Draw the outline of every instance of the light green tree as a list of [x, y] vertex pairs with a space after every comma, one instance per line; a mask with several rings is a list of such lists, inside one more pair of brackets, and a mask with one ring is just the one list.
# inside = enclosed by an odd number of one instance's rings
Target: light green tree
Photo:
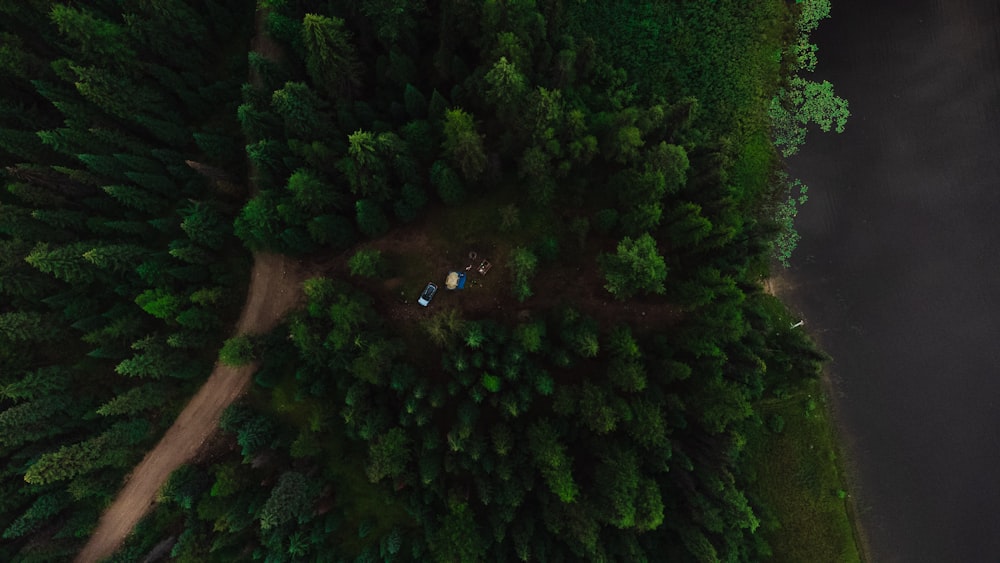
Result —
[[460, 109], [453, 109], [445, 111], [444, 134], [443, 148], [445, 152], [462, 174], [466, 180], [473, 181], [477, 179], [485, 169], [487, 159], [483, 142], [483, 136], [477, 132], [473, 120], [472, 115]]
[[360, 249], [348, 261], [348, 266], [352, 276], [369, 277], [377, 277], [383, 266], [382, 255], [380, 251], [373, 249]]
[[664, 284], [667, 274], [667, 267], [663, 258], [658, 252], [655, 241], [647, 232], [634, 240], [628, 237], [623, 238], [619, 243], [615, 254], [606, 254], [599, 257], [599, 263], [604, 273], [607, 282], [605, 288], [619, 299], [624, 299], [632, 296], [639, 292], [662, 294], [665, 290]]
[[848, 101], [835, 95], [832, 84], [827, 81], [817, 83], [798, 77], [792, 77], [789, 88], [781, 91], [772, 99], [769, 110], [775, 137], [775, 143], [786, 157], [795, 154], [804, 142], [808, 125], [812, 123], [818, 126], [823, 132], [828, 132], [832, 129], [839, 133], [843, 131], [850, 113]]
[[830, 0], [796, 0], [795, 4], [799, 11], [799, 17], [797, 21], [797, 25], [800, 33], [805, 34], [810, 33], [818, 27], [819, 21], [830, 16], [831, 8]]
[[539, 469], [552, 492], [558, 496], [563, 503], [571, 503], [575, 501], [579, 493], [579, 488], [573, 479], [572, 472], [572, 460], [566, 453], [566, 448], [559, 441], [559, 435], [555, 428], [546, 420], [542, 419], [532, 424], [528, 431], [529, 447], [536, 465]]
[[523, 96], [527, 90], [527, 82], [525, 77], [518, 69], [515, 63], [508, 61], [507, 57], [501, 56], [484, 77], [487, 87], [486, 94], [487, 100], [495, 104], [502, 110], [512, 109]]
[[252, 337], [248, 335], [239, 335], [227, 339], [223, 345], [219, 353], [219, 361], [224, 365], [235, 367], [249, 364], [255, 360], [257, 355], [255, 343]]

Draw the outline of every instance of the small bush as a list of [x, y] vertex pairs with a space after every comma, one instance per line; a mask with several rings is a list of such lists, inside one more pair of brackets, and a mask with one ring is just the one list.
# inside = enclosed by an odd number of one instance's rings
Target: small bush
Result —
[[594, 229], [601, 234], [606, 235], [610, 233], [617, 226], [619, 215], [617, 209], [607, 208], [597, 212], [594, 217]]
[[559, 240], [555, 237], [551, 235], [545, 235], [539, 239], [535, 246], [534, 251], [540, 261], [547, 263], [554, 261], [558, 258], [560, 251]]
[[219, 361], [224, 365], [232, 367], [238, 367], [252, 363], [256, 358], [255, 344], [251, 337], [247, 335], [239, 335], [226, 340], [219, 354]]
[[513, 289], [515, 297], [521, 302], [531, 296], [530, 280], [534, 276], [538, 261], [535, 255], [529, 250], [522, 247], [517, 247], [512, 250], [511, 257], [511, 263], [514, 274], [514, 280]]
[[773, 433], [778, 434], [782, 433], [784, 429], [785, 425], [785, 421], [783, 417], [779, 414], [775, 414], [768, 418], [768, 427]]
[[383, 267], [382, 255], [380, 251], [372, 249], [363, 249], [358, 251], [349, 259], [348, 264], [349, 269], [352, 276], [369, 277], [376, 277], [381, 274]]

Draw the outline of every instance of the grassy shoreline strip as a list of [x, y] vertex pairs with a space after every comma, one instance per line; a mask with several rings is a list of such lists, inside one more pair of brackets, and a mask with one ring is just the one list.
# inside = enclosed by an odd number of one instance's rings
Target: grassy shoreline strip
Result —
[[864, 543], [852, 498], [848, 493], [849, 485], [835, 420], [822, 379], [806, 380], [782, 398], [763, 399], [757, 406], [763, 423], [749, 433], [746, 447], [747, 467], [752, 473], [752, 481], [748, 492], [761, 508], [761, 535], [771, 548], [773, 561], [856, 562], [866, 561]]
[[828, 368], [824, 368], [820, 381], [826, 400], [825, 416], [834, 438], [833, 442], [835, 449], [837, 471], [849, 494], [846, 505], [847, 515], [851, 523], [855, 544], [862, 562], [869, 563], [874, 562], [867, 534], [862, 523], [860, 515], [860, 505], [861, 501], [852, 452], [857, 451], [851, 446], [850, 438], [838, 414], [834, 397], [833, 382]]

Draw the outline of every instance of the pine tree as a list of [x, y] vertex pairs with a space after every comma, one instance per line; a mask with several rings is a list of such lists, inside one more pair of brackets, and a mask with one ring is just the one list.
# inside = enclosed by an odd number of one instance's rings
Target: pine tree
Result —
[[427, 196], [424, 190], [416, 185], [407, 183], [403, 185], [400, 196], [394, 205], [395, 216], [406, 223], [414, 220], [418, 217], [420, 212], [427, 205]]
[[641, 531], [651, 531], [661, 527], [665, 517], [664, 512], [665, 508], [660, 488], [656, 481], [645, 477], [640, 481], [635, 500], [635, 527]]
[[619, 299], [625, 299], [640, 291], [647, 293], [664, 293], [664, 283], [667, 273], [667, 268], [662, 256], [658, 254], [655, 241], [647, 232], [637, 239], [624, 238], [619, 243], [616, 254], [602, 255], [599, 260], [607, 280], [606, 289]]
[[65, 396], [56, 394], [12, 405], [0, 413], [0, 446], [7, 448], [14, 448], [50, 436], [58, 434], [65, 431], [67, 425], [65, 420], [59, 421], [65, 418], [67, 409], [67, 400]]
[[235, 234], [251, 249], [258, 250], [275, 245], [280, 226], [278, 218], [273, 210], [275, 206], [275, 196], [266, 190], [260, 192], [244, 206], [234, 225]]
[[82, 255], [93, 247], [89, 242], [78, 242], [52, 249], [48, 243], [39, 243], [28, 255], [25, 260], [39, 271], [49, 274], [60, 280], [71, 283], [86, 283], [96, 279], [96, 273], [92, 265]]
[[10, 312], [0, 313], [0, 335], [12, 342], [44, 342], [54, 340], [62, 337], [61, 332], [48, 316], [39, 312], [25, 311], [12, 311]]
[[346, 248], [353, 244], [357, 237], [356, 231], [353, 222], [345, 217], [340, 215], [325, 214], [314, 217], [307, 225], [307, 229], [311, 238], [319, 244], [328, 245], [333, 248]]
[[168, 197], [176, 197], [179, 185], [169, 177], [163, 174], [132, 171], [124, 173], [128, 178], [149, 192]]
[[484, 77], [485, 81], [488, 86], [486, 93], [486, 99], [497, 106], [503, 112], [513, 112], [527, 91], [527, 80], [514, 63], [510, 62], [505, 56], [501, 56]]
[[129, 178], [124, 174], [129, 170], [121, 161], [109, 155], [87, 154], [80, 154], [76, 157], [83, 162], [91, 172], [102, 178], [102, 181], [119, 182], [128, 181]]
[[445, 112], [443, 149], [467, 181], [476, 181], [486, 168], [486, 155], [482, 136], [477, 132], [471, 115], [460, 109], [453, 109]]
[[390, 199], [392, 194], [389, 182], [389, 170], [388, 163], [405, 150], [405, 145], [399, 137], [389, 132], [376, 134], [368, 131], [359, 130], [348, 136], [348, 158], [342, 159], [337, 166], [347, 176], [353, 193], [382, 202]]
[[79, 52], [89, 61], [112, 62], [122, 65], [131, 64], [135, 59], [135, 52], [127, 43], [127, 32], [122, 27], [101, 18], [85, 8], [78, 9], [62, 4], [54, 4], [49, 15], [61, 34], [80, 47]]
[[427, 114], [428, 102], [425, 96], [421, 91], [411, 84], [407, 83], [404, 90], [404, 102], [407, 113], [411, 118], [417, 120], [425, 118]]
[[371, 442], [369, 446], [369, 459], [366, 469], [366, 473], [370, 481], [374, 483], [379, 481], [386, 477], [398, 478], [405, 470], [410, 457], [409, 440], [404, 430], [400, 428], [393, 428]]
[[66, 369], [60, 366], [51, 366], [36, 369], [26, 373], [19, 379], [0, 387], [0, 397], [17, 400], [25, 399], [29, 400], [42, 398], [60, 391], [70, 384], [70, 377]]
[[335, 99], [348, 96], [360, 85], [360, 63], [357, 57], [350, 32], [346, 29], [344, 19], [315, 14], [306, 14], [302, 22], [302, 38], [306, 51], [306, 65], [310, 76], [316, 85], [324, 90]]
[[378, 204], [371, 200], [365, 199], [361, 199], [356, 202], [356, 214], [358, 229], [364, 234], [369, 237], [376, 237], [385, 233], [389, 227], [388, 221]]
[[86, 214], [80, 211], [62, 208], [63, 209], [39, 209], [32, 212], [32, 217], [59, 230], [74, 231], [81, 234], [85, 234], [88, 222], [88, 218]]
[[149, 250], [144, 247], [132, 244], [105, 244], [103, 245], [95, 246], [83, 253], [83, 258], [97, 267], [119, 273], [132, 272], [139, 264], [142, 258], [148, 255]]
[[111, 185], [101, 188], [110, 196], [127, 207], [152, 215], [157, 215], [166, 209], [167, 203], [159, 197], [146, 190], [130, 185]]
[[298, 82], [286, 82], [282, 88], [272, 92], [272, 106], [278, 115], [283, 118], [288, 136], [303, 139], [321, 138], [327, 131], [325, 125], [330, 120], [325, 111], [326, 103], [304, 83]]
[[636, 523], [636, 502], [640, 480], [639, 462], [635, 452], [612, 446], [604, 453], [595, 473], [595, 483], [600, 499], [600, 512], [603, 519], [617, 528], [626, 529], [634, 527]]
[[2, 534], [3, 539], [9, 540], [25, 536], [33, 531], [45, 522], [50, 520], [61, 512], [70, 504], [72, 497], [64, 491], [54, 491], [39, 496], [31, 506], [7, 527]]
[[430, 540], [434, 561], [440, 563], [481, 561], [489, 545], [481, 535], [476, 522], [474, 511], [464, 503], [452, 505], [447, 515], [441, 517]]
[[71, 479], [104, 467], [121, 466], [127, 459], [124, 447], [135, 444], [144, 439], [151, 427], [146, 420], [140, 419], [124, 422], [118, 422], [101, 434], [88, 440], [59, 448], [57, 451], [44, 454], [30, 466], [24, 476], [25, 482], [35, 485], [43, 485]]
[[120, 394], [96, 409], [97, 414], [104, 416], [126, 416], [147, 410], [162, 407], [170, 395], [169, 388], [154, 382], [149, 382], [130, 389]]
[[191, 204], [179, 210], [183, 218], [180, 227], [193, 242], [211, 249], [218, 249], [222, 247], [229, 233], [230, 228], [225, 217], [212, 205], [204, 202], [191, 202]]
[[286, 187], [293, 194], [293, 198], [298, 207], [314, 215], [322, 212], [331, 208], [340, 208], [346, 200], [345, 194], [319, 177], [312, 171], [308, 169], [299, 169], [290, 176]]
[[551, 491], [564, 503], [571, 503], [575, 501], [579, 493], [579, 489], [572, 476], [572, 461], [566, 453], [563, 445], [559, 443], [559, 436], [557, 432], [547, 420], [542, 419], [532, 424], [528, 430], [529, 447], [536, 465], [541, 472]]
[[217, 261], [217, 256], [202, 247], [187, 240], [173, 240], [169, 246], [169, 254], [177, 260], [191, 264], [210, 264]]
[[135, 302], [140, 307], [149, 314], [157, 318], [171, 321], [185, 304], [185, 300], [180, 296], [173, 293], [166, 288], [158, 287], [159, 288], [147, 289], [136, 297]]
[[363, 249], [356, 252], [348, 261], [348, 266], [352, 276], [371, 277], [377, 277], [382, 269], [382, 256], [380, 251], [372, 249]]
[[[166, 125], [180, 120], [164, 102], [163, 97], [155, 90], [102, 67], [82, 66], [70, 63], [70, 67], [76, 76], [74, 83], [82, 97], [112, 115], [125, 120], [151, 125], [165, 124], [164, 131], [172, 128]], [[149, 129], [155, 134], [159, 132], [155, 126]], [[162, 116], [157, 118], [148, 117], [152, 115]]]
[[439, 160], [434, 163], [431, 168], [431, 183], [436, 187], [438, 195], [446, 205], [457, 205], [464, 201], [466, 194], [465, 188], [459, 176], [444, 162]]

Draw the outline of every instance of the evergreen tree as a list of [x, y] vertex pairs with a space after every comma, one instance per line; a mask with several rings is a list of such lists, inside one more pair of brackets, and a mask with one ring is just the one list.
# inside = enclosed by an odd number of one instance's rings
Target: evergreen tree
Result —
[[282, 88], [274, 91], [272, 95], [272, 106], [277, 114], [283, 118], [289, 137], [306, 139], [319, 138], [325, 131], [325, 124], [330, 120], [325, 111], [326, 103], [305, 84], [300, 82], [287, 82]]
[[389, 226], [388, 221], [378, 204], [371, 200], [365, 199], [361, 199], [356, 202], [356, 216], [358, 228], [362, 233], [369, 237], [376, 237], [382, 235], [387, 231]]
[[453, 109], [445, 111], [443, 148], [448, 156], [467, 181], [476, 181], [486, 168], [486, 155], [482, 136], [477, 132], [470, 114], [460, 109]]
[[619, 243], [616, 254], [601, 255], [600, 263], [608, 283], [604, 287], [619, 299], [625, 299], [640, 291], [647, 293], [663, 293], [667, 269], [665, 262], [656, 249], [656, 242], [647, 232], [636, 240], [626, 237]]
[[120, 273], [133, 271], [143, 257], [148, 254], [148, 249], [137, 245], [129, 244], [107, 244], [93, 247], [82, 254], [84, 259], [102, 269], [108, 269]]
[[548, 421], [542, 419], [532, 424], [528, 430], [529, 447], [536, 465], [541, 472], [551, 491], [564, 503], [571, 503], [575, 501], [579, 493], [579, 488], [573, 478], [572, 471], [572, 460], [565, 452], [566, 448], [559, 441], [559, 436], [557, 432]]
[[314, 14], [306, 14], [302, 21], [302, 38], [306, 53], [306, 65], [311, 78], [317, 86], [323, 89], [334, 99], [349, 95], [360, 85], [360, 63], [357, 57], [350, 32], [346, 29], [344, 19]]
[[260, 510], [259, 517], [261, 530], [267, 531], [277, 529], [294, 520], [299, 521], [307, 520], [311, 516], [308, 511], [315, 501], [316, 490], [307, 477], [295, 471], [289, 471], [281, 475], [276, 486], [272, 489], [269, 497]]
[[377, 482], [386, 477], [398, 478], [405, 470], [410, 457], [408, 439], [404, 430], [399, 428], [393, 428], [370, 443], [369, 454], [369, 460], [366, 470], [366, 474], [371, 482]]
[[103, 416], [116, 416], [129, 415], [163, 406], [165, 397], [170, 395], [167, 388], [154, 382], [150, 382], [132, 388], [120, 394], [97, 409], [97, 413]]
[[136, 53], [127, 43], [127, 32], [121, 26], [102, 19], [86, 8], [79, 9], [63, 4], [53, 4], [49, 16], [61, 34], [78, 46], [80, 54], [90, 61], [109, 61], [124, 66], [134, 61]]
[[101, 434], [88, 440], [60, 448], [56, 451], [44, 454], [30, 466], [24, 476], [24, 480], [31, 484], [42, 485], [70, 479], [105, 467], [122, 465], [126, 460], [126, 452], [123, 447], [137, 443], [145, 437], [149, 429], [149, 423], [143, 419], [126, 422], [119, 422]]
[[60, 280], [71, 283], [85, 283], [96, 279], [96, 273], [91, 264], [84, 258], [83, 254], [92, 248], [91, 244], [86, 242], [78, 242], [52, 249], [48, 243], [39, 243], [25, 259], [28, 263], [40, 271], [51, 275]]

